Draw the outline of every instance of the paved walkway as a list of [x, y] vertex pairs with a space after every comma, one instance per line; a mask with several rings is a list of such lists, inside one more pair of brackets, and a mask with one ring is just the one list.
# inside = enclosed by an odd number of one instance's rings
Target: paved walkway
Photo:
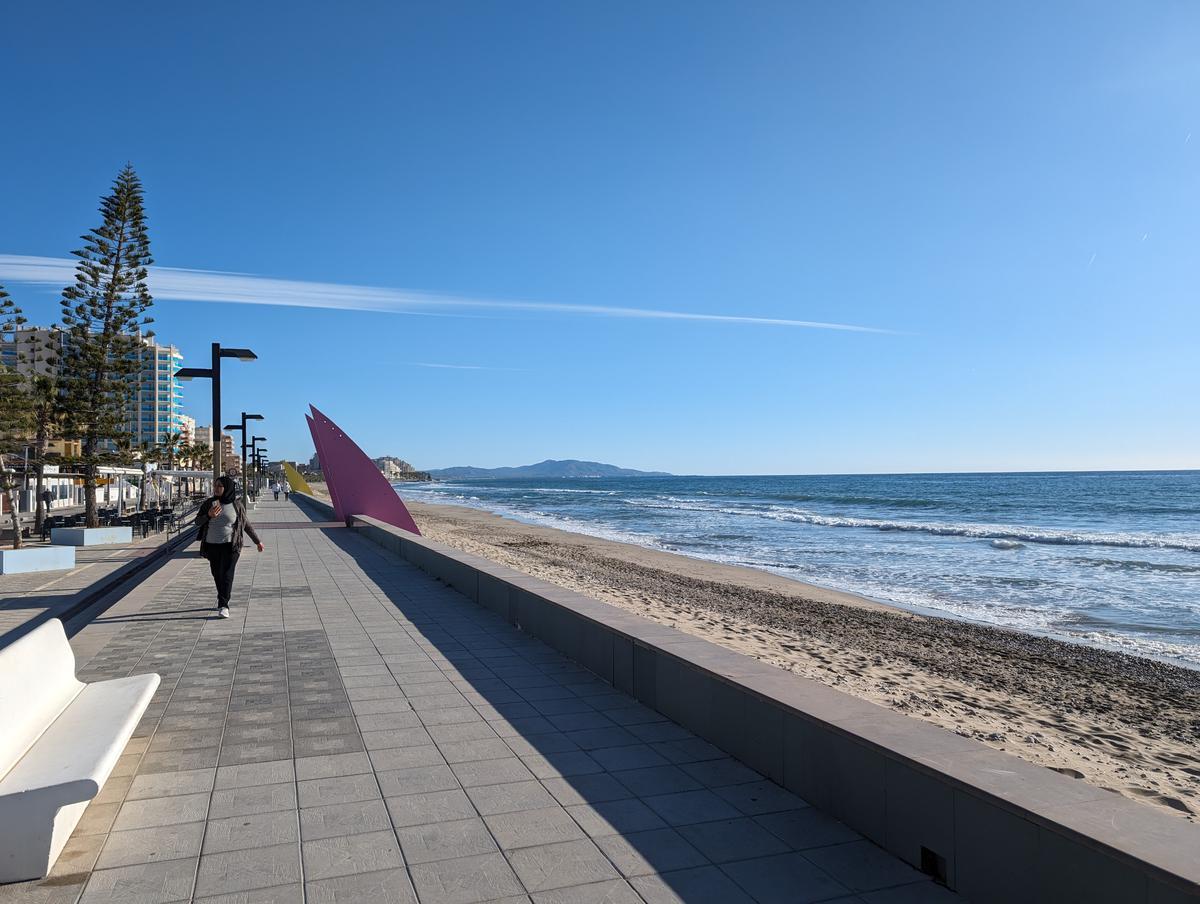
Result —
[[[16, 638], [24, 626], [43, 617], [58, 617], [67, 612], [115, 572], [132, 562], [154, 553], [161, 544], [169, 541], [167, 531], [138, 538], [131, 544], [84, 547], [76, 547], [76, 565], [75, 569], [7, 575], [0, 575], [0, 647]], [[25, 544], [30, 547], [42, 545], [39, 538]], [[10, 637], [4, 637], [10, 632], [16, 632]]]
[[724, 904], [825, 901], [890, 903], [958, 900], [851, 831], [422, 573], [344, 528], [269, 529], [270, 522], [308, 521], [295, 504], [267, 502], [253, 515], [266, 529], [267, 553], [242, 556], [230, 620], [214, 619], [207, 565], [190, 552], [175, 559], [74, 639], [85, 681], [156, 670], [163, 684], [106, 786], [84, 816], [50, 879], [0, 888], [0, 902], [205, 902], [209, 904], [365, 902], [457, 904], [476, 902], [676, 902]]

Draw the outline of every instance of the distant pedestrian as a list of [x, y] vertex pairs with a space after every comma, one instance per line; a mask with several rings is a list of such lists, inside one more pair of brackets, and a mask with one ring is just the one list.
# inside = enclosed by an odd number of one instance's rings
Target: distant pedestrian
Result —
[[283, 489], [284, 494], [285, 498], [285, 501], [289, 501], [291, 491], [290, 484], [284, 482]]
[[278, 501], [281, 489], [278, 482], [274, 482], [271, 487], [274, 497], [274, 501]]
[[45, 509], [49, 509], [51, 504], [52, 496], [50, 490], [44, 489], [41, 496]]
[[265, 547], [247, 517], [245, 508], [237, 495], [235, 482], [232, 477], [222, 476], [215, 481], [214, 495], [204, 501], [195, 519], [202, 556], [208, 559], [216, 587], [218, 615], [222, 618], [229, 618], [229, 605], [236, 566], [243, 546], [243, 534], [248, 533], [260, 553]]

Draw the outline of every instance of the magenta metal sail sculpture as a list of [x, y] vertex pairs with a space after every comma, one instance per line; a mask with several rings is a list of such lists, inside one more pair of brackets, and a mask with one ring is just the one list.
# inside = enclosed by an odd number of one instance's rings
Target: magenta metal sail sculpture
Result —
[[306, 417], [334, 508], [336, 518], [342, 521], [353, 515], [368, 516], [419, 535], [420, 531], [402, 500], [374, 463], [341, 428], [311, 404], [312, 417]]

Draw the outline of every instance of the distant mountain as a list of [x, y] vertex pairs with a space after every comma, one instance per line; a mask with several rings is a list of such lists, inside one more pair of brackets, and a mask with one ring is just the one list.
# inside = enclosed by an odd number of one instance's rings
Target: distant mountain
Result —
[[578, 478], [672, 476], [666, 472], [635, 470], [598, 462], [574, 460], [548, 460], [535, 464], [514, 467], [482, 468], [467, 466], [428, 470], [435, 479], [493, 478]]

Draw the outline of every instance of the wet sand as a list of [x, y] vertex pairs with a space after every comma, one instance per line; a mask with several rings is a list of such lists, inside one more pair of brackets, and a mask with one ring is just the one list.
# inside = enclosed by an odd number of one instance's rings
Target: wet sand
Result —
[[1200, 814], [1200, 672], [1136, 657], [960, 621], [916, 615], [849, 594], [828, 590], [749, 568], [722, 565], [642, 547], [522, 523], [466, 507], [408, 503], [419, 527], [429, 538], [525, 572], [863, 698], [1194, 821]]

